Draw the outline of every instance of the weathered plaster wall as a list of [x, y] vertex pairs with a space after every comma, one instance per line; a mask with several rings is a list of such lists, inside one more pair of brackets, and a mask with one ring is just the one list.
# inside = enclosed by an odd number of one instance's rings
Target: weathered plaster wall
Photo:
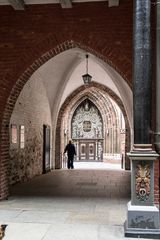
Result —
[[[20, 181], [26, 181], [31, 178], [42, 173], [43, 148], [43, 124], [51, 126], [51, 116], [50, 109], [44, 86], [43, 85], [41, 79], [36, 79], [35, 80], [33, 76], [26, 84], [23, 89], [19, 96], [12, 114], [10, 122], [10, 130], [11, 128], [11, 124], [17, 125], [18, 139], [17, 143], [12, 143], [10, 138], [10, 163], [9, 167], [10, 185]], [[19, 130], [20, 125], [25, 125], [25, 144], [24, 149], [21, 149], [19, 142], [20, 136], [19, 138], [20, 128]]]

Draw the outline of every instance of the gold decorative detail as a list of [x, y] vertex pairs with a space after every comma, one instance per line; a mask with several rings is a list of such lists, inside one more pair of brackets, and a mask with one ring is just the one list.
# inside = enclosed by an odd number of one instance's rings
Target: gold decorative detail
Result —
[[145, 201], [149, 198], [150, 192], [150, 165], [148, 164], [137, 164], [136, 169], [136, 192], [137, 198], [141, 200], [141, 201]]
[[83, 124], [83, 131], [86, 132], [90, 132], [91, 130], [91, 125], [92, 125], [90, 121], [84, 121]]

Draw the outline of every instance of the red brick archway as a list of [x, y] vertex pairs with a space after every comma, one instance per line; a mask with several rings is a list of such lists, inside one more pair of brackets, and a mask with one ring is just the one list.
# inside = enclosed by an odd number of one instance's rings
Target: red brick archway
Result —
[[[27, 81], [34, 72], [49, 59], [66, 50], [75, 47], [79, 47], [103, 60], [115, 69], [126, 81], [131, 88], [132, 72], [131, 68], [132, 62], [132, 31], [133, 1], [127, 0], [122, 2], [118, 8], [106, 8], [106, 2], [81, 3], [77, 3], [73, 8], [62, 12], [58, 4], [54, 6], [45, 5], [41, 6], [27, 6], [27, 11], [14, 11], [8, 6], [0, 7], [1, 24], [0, 28], [1, 34], [0, 51], [1, 55], [0, 72], [0, 80], [1, 84], [0, 93], [0, 100], [1, 104], [0, 109], [0, 199], [5, 198], [8, 194], [8, 181], [7, 177], [8, 171], [9, 129], [8, 129], [10, 117], [19, 94]], [[156, 192], [158, 200], [158, 168], [157, 166], [155, 176], [157, 176], [156, 181], [157, 190]]]
[[0, 29], [1, 34], [0, 45], [0, 53], [1, 57], [0, 66], [0, 80], [1, 84], [0, 93], [0, 162], [0, 199], [8, 195], [8, 189], [7, 170], [9, 155], [8, 156], [9, 142], [9, 131], [8, 127], [10, 118], [17, 98], [23, 87], [33, 73], [49, 59], [66, 50], [71, 48], [78, 47], [96, 56], [114, 68], [126, 81], [131, 88], [132, 69], [132, 31], [133, 1], [127, 0], [121, 3], [118, 8], [109, 8], [105, 2], [80, 3], [76, 3], [73, 8], [64, 10], [58, 4], [32, 5], [27, 5], [26, 11], [13, 11], [10, 6], [0, 6], [0, 13], [1, 20]]
[[[0, 151], [1, 149], [0, 162], [1, 169], [0, 176], [0, 198], [5, 198], [9, 193], [8, 178], [9, 156], [9, 123], [12, 112], [17, 99], [19, 95], [25, 84], [34, 72], [42, 65], [55, 56], [64, 51], [73, 48], [78, 47], [96, 56], [113, 67], [126, 78], [126, 74], [123, 72], [117, 69], [112, 61], [109, 57], [105, 56], [101, 53], [96, 51], [97, 47], [95, 45], [95, 49], [84, 45], [78, 42], [74, 42], [73, 40], [69, 40], [71, 41], [66, 41], [50, 49], [44, 54], [40, 57], [35, 60], [30, 66], [26, 68], [19, 78], [18, 76], [21, 72], [6, 74], [5, 77], [5, 82], [8, 83], [8, 88], [12, 88], [8, 94], [8, 100], [5, 95], [3, 100], [4, 102], [2, 116], [2, 121], [0, 136]], [[46, 39], [46, 42], [52, 40], [52, 36], [48, 39]], [[30, 63], [28, 55], [25, 61], [29, 60], [28, 61], [28, 65]], [[131, 84], [129, 79], [126, 81]], [[14, 71], [16, 69], [13, 69], [13, 73]], [[47, 45], [50, 46], [50, 44]], [[16, 79], [17, 76], [17, 81]]]
[[[62, 168], [61, 167], [62, 164], [61, 159], [61, 131], [62, 119], [65, 112], [69, 105], [73, 102], [75, 103], [80, 100], [83, 96], [83, 91], [86, 90], [85, 86], [82, 86], [77, 89], [71, 94], [67, 98], [61, 107], [59, 113], [57, 120], [56, 129], [56, 139], [55, 158], [55, 165], [56, 169]], [[128, 157], [127, 158], [126, 153], [130, 151], [130, 143], [131, 135], [130, 137], [131, 131], [128, 119], [127, 114], [125, 110], [124, 106], [121, 100], [112, 90], [105, 86], [99, 83], [93, 82], [92, 82], [88, 88], [88, 96], [86, 91], [85, 93], [84, 91], [84, 95], [89, 98], [90, 98], [90, 88], [94, 87], [98, 90], [96, 91], [103, 91], [107, 93], [117, 104], [120, 108], [123, 114], [125, 121], [126, 130], [125, 141], [125, 169], [130, 169], [130, 161]]]

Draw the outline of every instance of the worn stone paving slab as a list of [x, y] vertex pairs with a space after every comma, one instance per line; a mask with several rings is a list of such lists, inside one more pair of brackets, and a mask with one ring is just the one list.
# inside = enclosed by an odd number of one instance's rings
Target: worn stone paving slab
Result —
[[19, 184], [15, 185], [11, 190], [12, 196], [6, 201], [0, 202], [0, 223], [8, 224], [4, 240], [75, 240], [112, 240], [123, 239], [127, 240], [123, 235], [123, 224], [126, 219], [127, 211], [127, 203], [130, 199], [130, 172], [126, 172], [122, 170], [94, 170], [75, 170], [71, 171], [65, 170], [57, 170], [38, 177], [27, 183]]
[[70, 215], [67, 221], [67, 223], [71, 223], [74, 224], [72, 223], [87, 224], [95, 224], [100, 225], [106, 223], [104, 224], [109, 224], [110, 217], [108, 212], [107, 214], [105, 213], [100, 212], [98, 213], [92, 213], [85, 211], [87, 212], [82, 213], [74, 212], [70, 213]]
[[55, 226], [51, 226], [49, 230], [46, 234], [43, 240], [54, 240], [52, 239], [59, 240], [94, 240], [98, 240], [98, 236], [97, 231], [98, 230], [97, 226], [89, 225], [90, 226], [83, 225], [69, 224], [61, 225], [63, 224], [59, 224]]
[[9, 221], [13, 219], [19, 215], [20, 213], [21, 215], [22, 210], [14, 210], [16, 209], [11, 210], [5, 209], [1, 209], [0, 212], [0, 223], [4, 223], [2, 222], [6, 221], [4, 222]]
[[[8, 225], [5, 232], [5, 238], [4, 236], [3, 240], [42, 240], [46, 234], [50, 226], [49, 224], [41, 224], [33, 223], [35, 224], [29, 223], [8, 223]], [[54, 239], [53, 237], [52, 239]]]
[[69, 212], [58, 212], [51, 210], [53, 211], [34, 211], [28, 210], [30, 211], [22, 211], [19, 215], [15, 217], [12, 221], [22, 223], [24, 222], [29, 223], [52, 223], [56, 224], [58, 222], [65, 223], [69, 215]]
[[[77, 224], [76, 223], [72, 224], [59, 224], [61, 223], [53, 224], [47, 224], [27, 223], [8, 223], [5, 236], [2, 240], [134, 240], [137, 238], [126, 238], [124, 237], [124, 233], [123, 226], [121, 225], [103, 225]], [[144, 239], [142, 240], [146, 240], [148, 239]]]

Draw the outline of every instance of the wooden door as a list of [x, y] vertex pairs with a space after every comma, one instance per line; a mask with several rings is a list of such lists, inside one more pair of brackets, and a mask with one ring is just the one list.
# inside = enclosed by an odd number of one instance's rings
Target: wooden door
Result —
[[85, 141], [87, 142], [80, 142], [79, 147], [79, 153], [80, 161], [94, 161], [96, 159], [95, 156], [95, 142], [89, 142]]
[[46, 125], [43, 125], [43, 173], [45, 173], [49, 171], [50, 171], [50, 127]]
[[90, 161], [94, 161], [96, 159], [95, 156], [95, 143], [94, 142], [90, 142], [89, 144], [88, 142], [88, 160]]

